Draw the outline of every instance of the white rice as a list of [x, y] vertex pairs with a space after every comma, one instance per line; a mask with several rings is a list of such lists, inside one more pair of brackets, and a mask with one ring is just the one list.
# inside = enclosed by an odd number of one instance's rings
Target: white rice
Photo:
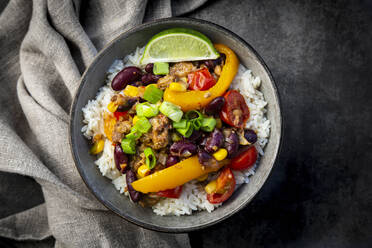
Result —
[[[260, 77], [254, 77], [251, 71], [240, 65], [238, 72], [231, 85], [231, 88], [239, 90], [245, 98], [250, 111], [250, 117], [245, 127], [252, 129], [257, 133], [258, 141], [255, 145], [261, 156], [264, 154], [263, 149], [267, 143], [270, 133], [270, 122], [266, 117], [266, 102], [263, 95], [259, 90], [261, 82]], [[127, 56], [122, 60], [116, 60], [108, 70], [105, 85], [99, 90], [95, 99], [89, 101], [82, 110], [85, 124], [81, 130], [86, 138], [91, 139], [94, 135], [99, 134], [104, 135], [103, 126], [103, 113], [108, 112], [107, 107], [111, 98], [116, 93], [110, 88], [111, 81], [120, 70], [128, 66], [132, 66], [142, 67], [139, 62], [144, 48], [137, 48], [135, 52]], [[181, 196], [177, 199], [167, 198], [162, 200], [153, 206], [153, 211], [159, 215], [190, 215], [194, 211], [200, 211], [204, 210], [211, 212], [222, 204], [212, 204], [207, 201], [204, 189], [195, 180], [184, 184]], [[110, 141], [106, 138], [104, 149], [95, 162], [102, 175], [112, 180], [115, 188], [122, 194], [129, 195], [126, 189], [126, 178], [116, 168], [113, 155], [113, 147]], [[259, 161], [252, 168], [242, 171], [233, 171], [237, 185], [236, 189], [244, 183], [249, 183], [249, 177], [254, 175], [256, 169]]]

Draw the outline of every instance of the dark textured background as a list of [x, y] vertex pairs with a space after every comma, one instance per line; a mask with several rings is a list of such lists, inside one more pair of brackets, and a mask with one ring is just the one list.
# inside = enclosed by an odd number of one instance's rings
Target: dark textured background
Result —
[[[193, 247], [355, 247], [372, 247], [372, 129], [372, 1], [306, 1], [273, 0], [269, 1], [257, 0], [220, 0], [210, 2], [187, 16], [209, 20], [230, 29], [248, 41], [262, 56], [273, 73], [281, 96], [285, 127], [282, 151], [272, 173], [263, 188], [251, 203], [242, 211], [225, 221], [210, 228], [190, 233], [191, 242]], [[5, 181], [12, 181], [13, 188], [0, 188], [0, 218], [37, 204], [43, 201], [40, 189], [31, 179], [0, 172], [0, 186]], [[17, 246], [22, 245], [5, 239], [0, 239], [0, 245]]]

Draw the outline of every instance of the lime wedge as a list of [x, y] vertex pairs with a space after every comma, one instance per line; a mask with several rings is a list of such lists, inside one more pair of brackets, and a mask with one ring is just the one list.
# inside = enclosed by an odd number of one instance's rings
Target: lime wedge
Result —
[[209, 38], [197, 31], [191, 29], [181, 28], [171, 28], [163, 31], [153, 36], [147, 44], [140, 64], [144, 64], [158, 62], [169, 62], [192, 61], [200, 60], [215, 59], [219, 57], [219, 55]]

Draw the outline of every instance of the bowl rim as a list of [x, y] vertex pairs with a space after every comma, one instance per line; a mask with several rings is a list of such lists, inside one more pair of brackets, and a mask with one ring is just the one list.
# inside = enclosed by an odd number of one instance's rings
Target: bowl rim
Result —
[[[275, 81], [273, 75], [261, 56], [258, 53], [250, 44], [238, 35], [222, 26], [205, 20], [186, 17], [170, 17], [158, 19], [138, 25], [130, 29], [119, 34], [109, 42], [95, 55], [93, 59], [86, 68], [79, 81], [79, 85], [74, 95], [73, 101], [70, 108], [69, 133], [69, 143], [70, 149], [74, 162], [76, 168], [85, 185], [98, 201], [111, 211], [125, 220], [140, 227], [155, 231], [167, 233], [183, 233], [203, 229], [221, 222], [243, 209], [256, 195], [262, 188], [269, 177], [281, 151], [282, 146], [284, 126], [283, 125], [283, 118], [281, 108], [281, 101], [279, 92]], [[117, 41], [125, 38], [141, 29], [161, 23], [173, 22], [175, 21], [186, 22], [190, 22], [194, 24], [203, 24], [212, 26], [229, 34], [231, 37], [250, 49], [257, 58], [259, 62], [264, 68], [270, 79], [278, 105], [279, 117], [279, 140], [272, 166], [268, 172], [265, 180], [255, 193], [251, 196], [250, 200], [246, 201], [235, 209], [220, 218], [197, 226], [177, 228], [162, 227], [144, 222], [125, 214], [122, 214], [115, 210], [111, 204], [102, 197], [98, 196], [89, 185], [82, 173], [82, 166], [78, 166], [78, 156], [74, 148], [76, 147], [74, 140], [72, 136], [73, 131], [73, 120], [75, 120], [77, 99], [81, 91], [87, 74], [102, 55], [103, 56], [107, 49]]]

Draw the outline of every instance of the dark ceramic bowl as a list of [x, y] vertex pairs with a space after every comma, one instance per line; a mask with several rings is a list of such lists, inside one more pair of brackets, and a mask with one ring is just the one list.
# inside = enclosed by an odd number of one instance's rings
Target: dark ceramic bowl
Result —
[[[262, 59], [250, 45], [235, 34], [220, 26], [206, 21], [184, 18], [168, 18], [141, 25], [121, 34], [98, 53], [94, 60], [86, 70], [80, 82], [80, 86], [74, 99], [71, 111], [70, 130], [71, 147], [76, 166], [85, 183], [97, 198], [101, 202], [109, 209], [125, 219], [142, 227], [159, 231], [170, 232], [187, 232], [207, 227], [222, 221], [240, 210], [248, 204], [264, 184], [273, 166], [280, 147], [282, 127], [282, 121], [278, 93], [272, 75]], [[83, 118], [81, 109], [85, 106], [90, 99], [94, 99], [99, 88], [103, 86], [106, 72], [115, 59], [121, 59], [139, 47], [144, 46], [153, 35], [165, 29], [181, 27], [198, 30], [210, 38], [212, 42], [225, 44], [235, 51], [241, 63], [251, 70], [255, 76], [260, 76], [262, 83], [261, 89], [268, 103], [267, 110], [267, 116], [271, 123], [271, 134], [263, 156], [255, 175], [251, 178], [250, 183], [239, 188], [228, 201], [211, 213], [206, 211], [196, 212], [189, 216], [158, 216], [149, 208], [143, 208], [133, 203], [126, 197], [120, 194], [114, 187], [110, 180], [102, 176], [98, 169], [94, 164], [95, 157], [89, 154], [89, 144], [81, 132]]]

